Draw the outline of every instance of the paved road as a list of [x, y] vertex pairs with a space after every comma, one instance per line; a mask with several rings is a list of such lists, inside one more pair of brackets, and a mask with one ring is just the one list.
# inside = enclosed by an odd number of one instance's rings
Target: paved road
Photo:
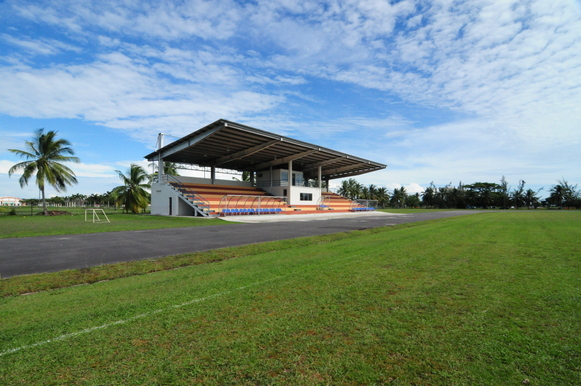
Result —
[[478, 213], [477, 211], [446, 211], [441, 212], [410, 214], [388, 214], [379, 212], [343, 218], [330, 218], [322, 220], [298, 221], [302, 217], [292, 216], [296, 221], [249, 223], [230, 226], [207, 226], [183, 228], [71, 235], [0, 239], [0, 277], [5, 278], [19, 275], [75, 269], [114, 263], [153, 258], [248, 244], [357, 230]]

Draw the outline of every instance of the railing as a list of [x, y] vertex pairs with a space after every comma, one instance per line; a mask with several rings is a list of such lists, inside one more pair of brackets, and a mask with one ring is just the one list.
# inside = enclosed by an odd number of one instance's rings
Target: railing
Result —
[[[289, 186], [289, 182], [288, 179], [283, 179], [279, 180], [274, 180], [260, 181], [256, 182], [256, 187], [264, 188], [267, 187]], [[300, 179], [296, 179], [292, 184], [292, 186], [308, 187], [317, 188], [319, 187], [317, 181], [306, 180]]]
[[330, 206], [331, 200], [331, 196], [327, 195], [321, 195], [321, 197], [319, 199], [317, 204], [320, 210], [332, 210], [332, 208]]
[[376, 210], [378, 200], [357, 199], [351, 201], [350, 209], [348, 210], [353, 211], [372, 211]]
[[278, 196], [263, 196], [241, 195], [225, 195], [221, 200], [219, 206], [219, 213], [222, 215], [259, 214], [268, 214], [283, 213], [283, 207], [287, 205], [286, 201], [286, 197]]
[[210, 212], [210, 203], [206, 199], [184, 184], [175, 177], [171, 175], [163, 175], [162, 180], [173, 186], [176, 191], [184, 198], [185, 198], [190, 205], [199, 213], [203, 216], [207, 216], [206, 210]]

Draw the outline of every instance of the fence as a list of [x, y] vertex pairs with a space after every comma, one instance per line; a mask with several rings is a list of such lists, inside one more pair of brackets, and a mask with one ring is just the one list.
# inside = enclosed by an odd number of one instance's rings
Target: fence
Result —
[[278, 196], [263, 196], [241, 195], [226, 195], [221, 200], [219, 206], [219, 213], [223, 215], [250, 214], [267, 214], [282, 213], [284, 208], [287, 204], [286, 197]]
[[357, 199], [352, 201], [350, 208], [351, 211], [369, 211], [376, 210], [378, 201], [377, 200]]

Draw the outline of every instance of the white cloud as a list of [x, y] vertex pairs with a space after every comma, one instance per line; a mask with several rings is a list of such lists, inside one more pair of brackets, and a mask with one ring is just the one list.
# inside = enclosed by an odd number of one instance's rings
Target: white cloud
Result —
[[402, 64], [394, 70], [382, 65], [358, 64], [344, 71], [328, 73], [332, 78], [376, 89], [398, 93], [407, 99], [434, 106], [444, 106], [495, 121], [499, 128], [530, 146], [541, 147], [551, 143], [559, 147], [565, 141], [579, 141], [581, 133], [578, 128], [581, 112], [576, 101], [581, 100], [581, 56], [574, 54], [581, 51], [581, 22], [579, 11], [568, 2], [560, 2], [549, 10], [541, 10], [537, 1], [527, 8], [510, 2], [488, 2], [484, 7], [474, 7], [475, 3], [467, 2], [459, 10], [437, 5], [423, 17], [428, 24], [415, 30], [401, 32], [398, 37], [393, 62]]
[[80, 3], [74, 0], [54, 2], [44, 5], [20, 3], [15, 2], [12, 6], [21, 16], [38, 23], [44, 23], [68, 29], [81, 34], [86, 34], [88, 26], [93, 28], [98, 27], [113, 32], [122, 32], [127, 34], [146, 35], [168, 39], [177, 39], [198, 36], [204, 38], [216, 38], [223, 39], [231, 36], [235, 27], [240, 19], [239, 7], [235, 2], [228, 0], [193, 0], [179, 4], [172, 2], [115, 2], [106, 4], [96, 1], [87, 1]]
[[5, 174], [7, 175], [9, 170], [13, 165], [14, 167], [15, 162], [6, 160], [0, 160], [0, 174]]
[[[4, 84], [0, 91], [0, 112], [14, 116], [23, 116], [39, 118], [83, 118], [114, 128], [134, 130], [139, 129], [156, 133], [161, 129], [165, 131], [183, 131], [185, 127], [205, 124], [221, 117], [236, 117], [268, 110], [282, 101], [281, 97], [248, 91], [214, 88], [200, 89], [187, 84], [171, 83], [156, 73], [156, 66], [146, 66], [120, 53], [101, 55], [100, 60], [86, 65], [59, 66], [46, 69], [35, 69], [29, 66], [5, 67], [0, 69], [0, 83]], [[209, 74], [202, 74], [199, 79], [211, 83]], [[212, 70], [223, 77], [218, 67]]]
[[[507, 129], [522, 132], [518, 124], [527, 121], [527, 139], [531, 129], [540, 134], [548, 121], [539, 118], [555, 110], [555, 105], [569, 110], [563, 130], [569, 133], [575, 128], [570, 125], [579, 115], [575, 105], [562, 106], [563, 100], [578, 100], [581, 81], [581, 58], [573, 54], [581, 49], [579, 10], [566, 2], [558, 2], [549, 7], [538, 2], [467, 2], [453, 8], [445, 2], [436, 2], [430, 7], [424, 6], [424, 15], [414, 15], [415, 4], [406, 1], [391, 5], [385, 2], [329, 2], [323, 7], [313, 2], [273, 2], [241, 6], [231, 2], [222, 2], [213, 6], [202, 0], [177, 6], [169, 3], [140, 6], [130, 3], [102, 8], [91, 2], [81, 7], [72, 2], [50, 7], [16, 5], [27, 18], [53, 24], [60, 22], [75, 31], [82, 26], [93, 26], [126, 33], [148, 33], [171, 41], [177, 37], [195, 36], [210, 40], [221, 40], [251, 30], [250, 38], [263, 39], [279, 48], [262, 58], [241, 55], [227, 45], [219, 51], [205, 47], [195, 51], [167, 46], [162, 49], [127, 43], [100, 35], [101, 44], [118, 47], [122, 51], [100, 56], [95, 62], [77, 66], [59, 66], [43, 70], [15, 66], [8, 70], [4, 79], [11, 93], [19, 86], [23, 89], [34, 85], [40, 89], [38, 100], [58, 102], [48, 106], [33, 102], [32, 115], [47, 116], [81, 117], [100, 122], [108, 122], [135, 117], [139, 120], [195, 113], [197, 105], [207, 107], [199, 100], [208, 100], [212, 106], [224, 106], [222, 98], [206, 98], [207, 89], [217, 86], [239, 91], [251, 85], [301, 85], [306, 83], [305, 76], [292, 74], [264, 76], [264, 68], [291, 70], [338, 80], [401, 95], [405, 99], [432, 106], [447, 107], [507, 122]], [[12, 105], [22, 106], [25, 99], [34, 97], [16, 95], [16, 100], [4, 107], [6, 113], [16, 115], [26, 114]], [[396, 20], [411, 16], [408, 30], [395, 30]], [[245, 115], [250, 111], [225, 108], [224, 114]], [[273, 98], [265, 93], [262, 97], [270, 108], [277, 104]], [[164, 80], [164, 74], [186, 83], [180, 84]], [[192, 84], [207, 87], [204, 91], [192, 91]], [[228, 29], [218, 28], [213, 23], [227, 23]], [[202, 32], [211, 27], [216, 35]], [[198, 23], [201, 17], [210, 24]], [[265, 111], [259, 107], [254, 113]]]
[[97, 164], [93, 164], [79, 163], [77, 164], [68, 164], [67, 166], [72, 169], [77, 177], [109, 177], [116, 176], [116, 173], [114, 172], [115, 168], [109, 165]]
[[[199, 0], [177, 4], [170, 2], [124, 2], [114, 3], [63, 1], [36, 4], [10, 0], [4, 8], [63, 37], [59, 39], [19, 35], [17, 28], [3, 35], [4, 42], [21, 48], [22, 57], [5, 57], [0, 72], [0, 112], [14, 116], [83, 119], [126, 132], [147, 142], [159, 131], [181, 136], [219, 118], [239, 120], [264, 129], [336, 146], [342, 150], [390, 164], [391, 168], [379, 175], [396, 185], [448, 183], [450, 179], [498, 179], [510, 167], [515, 178], [538, 179], [572, 170], [581, 140], [581, 107], [581, 7], [568, 0], [429, 2], [402, 1], [392, 4], [386, 1], [273, 1], [243, 4], [227, 0], [213, 2]], [[34, 54], [48, 55], [74, 49], [87, 44], [93, 54], [76, 61], [46, 63], [34, 62]], [[406, 108], [420, 105], [430, 107], [434, 113], [454, 111], [459, 114], [441, 125], [421, 120]], [[392, 105], [366, 110], [364, 94], [370, 90], [401, 103], [402, 111]], [[335, 89], [355, 90], [353, 100], [341, 105], [332, 104]]]
[[27, 37], [26, 39], [20, 39], [7, 34], [0, 34], [0, 38], [10, 44], [24, 49], [35, 54], [44, 55], [53, 55], [63, 51], [71, 51], [80, 52], [81, 49], [72, 45], [53, 39], [32, 39]]

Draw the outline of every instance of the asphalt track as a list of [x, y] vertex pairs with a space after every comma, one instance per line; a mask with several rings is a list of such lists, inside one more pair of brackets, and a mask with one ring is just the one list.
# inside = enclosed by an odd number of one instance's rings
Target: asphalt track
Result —
[[359, 216], [319, 219], [306, 218], [301, 215], [292, 216], [292, 221], [275, 221], [250, 223], [228, 226], [203, 226], [184, 228], [115, 232], [71, 235], [0, 239], [0, 278], [6, 278], [20, 275], [76, 269], [115, 263], [156, 258], [167, 256], [249, 244], [358, 230], [479, 213], [478, 211], [444, 211], [440, 212], [409, 214], [392, 214], [377, 212]]

